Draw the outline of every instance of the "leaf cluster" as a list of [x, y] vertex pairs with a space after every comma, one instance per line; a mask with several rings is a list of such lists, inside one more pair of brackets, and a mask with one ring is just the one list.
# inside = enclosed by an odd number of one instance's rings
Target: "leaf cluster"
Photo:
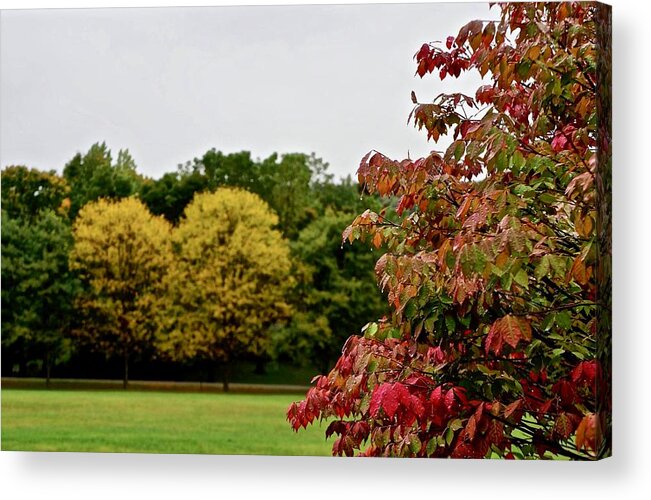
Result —
[[367, 192], [398, 199], [395, 215], [368, 210], [357, 216], [343, 234], [344, 242], [359, 240], [386, 251], [375, 265], [378, 285], [385, 292], [392, 312], [388, 318], [367, 324], [360, 336], [350, 336], [334, 369], [328, 375], [317, 377], [305, 400], [290, 406], [287, 416], [295, 430], [321, 418], [332, 420], [326, 435], [337, 434], [332, 451], [339, 455], [421, 456], [592, 459], [610, 454], [609, 271], [606, 263], [610, 252], [608, 203], [610, 131], [601, 90], [607, 93], [610, 69], [607, 57], [596, 63], [608, 43], [609, 17], [607, 7], [582, 3], [500, 3], [501, 21], [472, 21], [441, 44], [424, 44], [415, 56], [420, 77], [434, 72], [441, 80], [473, 70], [493, 83], [479, 88], [474, 96], [443, 94], [430, 103], [419, 103], [414, 94], [413, 123], [435, 141], [447, 134], [454, 140], [446, 151], [415, 160], [395, 161], [374, 150], [363, 158], [357, 176]]

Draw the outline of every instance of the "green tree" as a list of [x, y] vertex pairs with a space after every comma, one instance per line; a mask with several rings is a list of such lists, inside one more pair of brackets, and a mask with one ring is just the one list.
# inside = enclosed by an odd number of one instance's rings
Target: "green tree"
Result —
[[310, 195], [310, 187], [315, 173], [323, 177], [327, 165], [313, 155], [309, 156], [299, 153], [279, 155], [275, 153], [261, 161], [253, 160], [249, 152], [245, 151], [226, 155], [212, 148], [199, 159], [195, 159], [191, 169], [195, 172], [200, 172], [206, 179], [206, 184], [209, 190], [227, 186], [238, 187], [259, 195], [279, 215], [279, 227], [285, 236], [294, 239], [302, 227], [313, 218], [313, 211], [311, 206], [313, 199]]
[[76, 304], [82, 313], [82, 322], [75, 332], [78, 338], [87, 342], [95, 349], [104, 352], [110, 356], [119, 356], [123, 361], [123, 380], [125, 389], [128, 383], [129, 359], [152, 347], [152, 341], [157, 328], [155, 309], [161, 290], [163, 277], [171, 261], [170, 224], [161, 217], [153, 216], [140, 201], [134, 198], [128, 198], [118, 201], [100, 200], [85, 205], [81, 210], [74, 224], [74, 246], [70, 255], [71, 267], [79, 272], [85, 287]]
[[65, 179], [57, 175], [55, 171], [46, 172], [24, 166], [10, 166], [2, 170], [1, 177], [2, 209], [10, 218], [15, 219], [19, 218], [32, 219], [36, 217], [44, 210], [51, 210], [65, 216], [69, 207], [69, 199], [70, 189]]
[[85, 204], [102, 198], [117, 199], [125, 198], [137, 193], [143, 180], [136, 170], [136, 164], [127, 149], [118, 151], [117, 161], [113, 162], [111, 152], [104, 142], [93, 144], [85, 155], [78, 153], [64, 166], [63, 174], [71, 187], [71, 216], [74, 218]]
[[260, 164], [252, 159], [249, 151], [243, 151], [229, 154], [225, 154], [213, 148], [208, 151], [200, 158], [195, 158], [191, 168], [195, 172], [199, 172], [206, 180], [207, 188], [212, 191], [220, 187], [232, 186], [233, 187], [239, 187], [251, 192], [261, 194], [260, 189], [261, 183]]
[[299, 153], [283, 154], [279, 160], [276, 154], [272, 155], [261, 163], [258, 192], [261, 196], [279, 216], [279, 227], [285, 236], [292, 240], [296, 239], [299, 231], [311, 220], [316, 216], [317, 207], [314, 199], [311, 195], [311, 184], [313, 172], [310, 163], [311, 156]]
[[279, 215], [279, 228], [289, 239], [295, 239], [303, 228], [320, 213], [324, 211], [325, 205], [321, 204], [321, 193], [327, 191], [327, 203], [340, 196], [351, 198], [336, 204], [338, 210], [345, 204], [349, 211], [358, 197], [356, 189], [348, 178], [345, 188], [340, 192], [333, 188], [332, 175], [327, 173], [327, 164], [313, 154], [309, 155], [297, 153], [279, 155], [275, 153], [263, 160], [253, 160], [248, 151], [226, 154], [213, 148], [200, 157], [179, 167], [177, 172], [164, 174], [159, 180], [145, 179], [140, 189], [140, 196], [152, 213], [163, 215], [175, 225], [195, 193], [207, 191], [211, 192], [221, 187], [238, 187], [259, 195]]
[[168, 272], [165, 303], [161, 308], [164, 327], [158, 341], [160, 351], [177, 360], [198, 358], [222, 364], [224, 389], [228, 391], [231, 362], [245, 355], [261, 356], [268, 352], [270, 343], [269, 328], [291, 314], [286, 294], [292, 282], [290, 271], [291, 266], [289, 245], [275, 228], [279, 219], [257, 195], [235, 188], [221, 188], [213, 193], [197, 194], [173, 234], [176, 261]]
[[352, 331], [359, 331], [370, 318], [380, 317], [389, 311], [384, 298], [377, 287], [374, 271], [375, 263], [380, 254], [377, 249], [370, 250], [359, 245], [342, 247], [340, 235], [353, 217], [348, 214], [337, 214], [329, 210], [324, 216], [317, 219], [305, 228], [292, 246], [295, 255], [303, 265], [303, 278], [299, 281], [295, 294], [297, 312], [288, 326], [277, 333], [277, 342], [280, 353], [289, 356], [293, 361], [303, 363], [307, 360], [324, 373], [329, 370], [341, 352], [341, 346]]
[[208, 186], [206, 178], [201, 173], [193, 171], [188, 172], [180, 171], [167, 173], [157, 180], [149, 179], [144, 180], [140, 190], [139, 196], [153, 214], [162, 215], [173, 224], [177, 224], [182, 215], [185, 208], [192, 200], [195, 194], [206, 190]]
[[24, 359], [38, 359], [42, 361], [48, 387], [52, 366], [66, 359], [70, 351], [70, 342], [66, 335], [70, 322], [75, 295], [78, 291], [78, 280], [68, 267], [68, 252], [72, 245], [72, 236], [69, 224], [51, 210], [43, 210], [30, 219], [13, 219], [3, 209], [2, 214], [2, 347], [18, 354]]

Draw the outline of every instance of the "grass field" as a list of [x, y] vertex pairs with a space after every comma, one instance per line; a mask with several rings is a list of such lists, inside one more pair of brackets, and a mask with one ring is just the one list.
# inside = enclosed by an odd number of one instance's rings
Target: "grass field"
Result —
[[300, 399], [300, 395], [198, 394], [188, 393], [100, 391], [71, 391], [2, 389], [2, 450], [167, 453], [298, 455], [329, 455], [332, 443], [324, 438], [325, 426], [316, 425], [296, 434], [290, 428], [285, 418], [286, 407], [294, 400]]

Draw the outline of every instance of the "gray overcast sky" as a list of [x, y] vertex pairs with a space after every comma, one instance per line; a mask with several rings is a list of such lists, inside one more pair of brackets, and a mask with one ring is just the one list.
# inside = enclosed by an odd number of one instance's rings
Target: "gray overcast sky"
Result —
[[480, 80], [467, 77], [439, 82], [435, 77], [416, 78], [413, 55], [424, 41], [443, 40], [473, 18], [496, 18], [497, 12], [485, 3], [435, 4], [309, 6], [35, 10], [2, 11], [0, 21], [0, 165], [23, 164], [39, 168], [59, 170], [78, 151], [86, 151], [92, 143], [105, 140], [115, 154], [119, 148], [129, 148], [143, 174], [157, 177], [213, 147], [226, 152], [250, 150], [254, 157], [264, 157], [274, 152], [314, 152], [331, 164], [330, 170], [338, 176], [355, 172], [362, 156], [372, 148], [398, 159], [421, 156], [438, 147], [405, 122], [411, 109], [410, 91], [414, 89], [421, 101], [430, 100], [440, 92], [460, 89], [471, 93]]

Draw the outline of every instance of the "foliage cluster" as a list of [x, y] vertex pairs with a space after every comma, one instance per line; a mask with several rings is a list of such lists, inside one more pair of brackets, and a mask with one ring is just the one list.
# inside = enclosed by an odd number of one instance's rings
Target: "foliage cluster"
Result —
[[369, 210], [356, 217], [342, 236], [348, 242], [361, 239], [387, 250], [376, 263], [377, 284], [386, 292], [392, 314], [384, 320], [367, 324], [361, 336], [350, 336], [333, 371], [316, 379], [305, 400], [290, 406], [287, 417], [296, 430], [320, 419], [331, 420], [325, 436], [336, 435], [332, 453], [342, 455], [482, 458], [486, 457], [594, 459], [610, 455], [610, 123], [610, 10], [599, 3], [500, 3], [500, 21], [471, 21], [442, 44], [424, 44], [415, 55], [419, 77], [432, 73], [444, 80], [472, 70], [491, 81], [469, 96], [457, 93], [439, 95], [431, 102], [421, 103], [412, 92], [415, 105], [410, 118], [435, 141], [447, 134], [453, 141], [444, 153], [433, 152], [423, 159], [395, 161], [373, 150], [361, 160], [358, 181], [371, 193], [399, 198], [395, 216]]
[[[156, 358], [178, 364], [190, 361], [220, 364], [226, 380], [233, 361], [254, 360], [262, 370], [269, 360], [330, 368], [349, 329], [359, 330], [367, 314], [380, 315], [384, 307], [372, 277], [374, 260], [357, 249], [342, 249], [336, 240], [351, 217], [370, 203], [379, 206], [375, 197], [362, 199], [350, 178], [334, 181], [322, 159], [302, 154], [273, 155], [263, 160], [253, 160], [248, 152], [224, 154], [214, 149], [156, 180], [140, 176], [128, 151], [120, 151], [115, 162], [106, 144], [98, 143], [66, 164], [61, 175], [20, 166], [10, 166], [2, 171], [3, 331], [3, 359], [20, 373], [40, 371], [48, 377], [53, 364], [70, 359], [71, 347], [80, 346], [79, 355], [91, 349], [121, 361], [126, 385], [130, 361]], [[359, 294], [350, 303], [337, 287], [342, 285]], [[313, 318], [327, 336], [314, 335]]]

